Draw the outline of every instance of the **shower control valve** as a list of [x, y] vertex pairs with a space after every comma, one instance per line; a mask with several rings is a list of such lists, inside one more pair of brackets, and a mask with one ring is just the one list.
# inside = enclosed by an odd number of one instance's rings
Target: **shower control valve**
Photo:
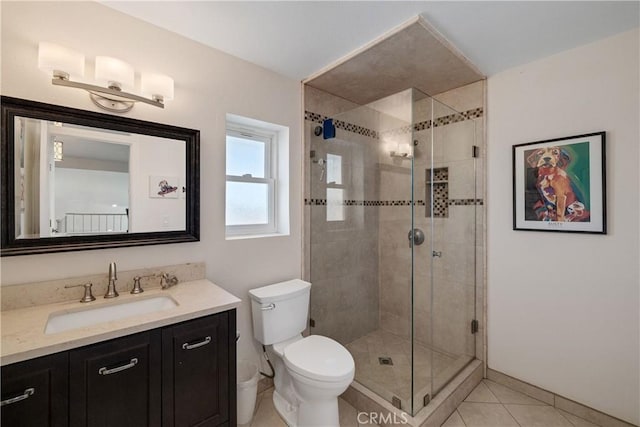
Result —
[[408, 236], [409, 243], [409, 247], [412, 247], [414, 245], [418, 246], [425, 242], [425, 236], [423, 231], [419, 228], [415, 228], [415, 229], [409, 231]]

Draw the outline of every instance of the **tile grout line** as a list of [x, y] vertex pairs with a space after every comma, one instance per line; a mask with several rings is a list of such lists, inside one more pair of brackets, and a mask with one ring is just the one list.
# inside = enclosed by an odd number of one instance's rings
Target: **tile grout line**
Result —
[[459, 414], [458, 415], [463, 423], [464, 426], [467, 427], [467, 425], [463, 418], [461, 413], [459, 412], [457, 408], [456, 408], [455, 412]]
[[554, 410], [555, 408], [557, 412], [573, 426], [576, 426], [576, 424], [574, 423], [567, 417], [554, 406]]
[[514, 420], [518, 426], [522, 427], [522, 426], [515, 417], [509, 410], [506, 405], [503, 404], [503, 406], [505, 409]]
[[[468, 401], [466, 400], [461, 403], [467, 402], [465, 403], [469, 403], [483, 404], [490, 405], [506, 405], [500, 402], [486, 402]], [[539, 405], [528, 405], [531, 406], [541, 406]]]

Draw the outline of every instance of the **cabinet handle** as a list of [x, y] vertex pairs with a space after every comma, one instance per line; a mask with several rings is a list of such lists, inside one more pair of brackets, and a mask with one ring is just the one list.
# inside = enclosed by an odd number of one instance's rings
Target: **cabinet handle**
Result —
[[129, 369], [133, 367], [138, 363], [138, 359], [136, 358], [132, 358], [129, 363], [125, 364], [121, 366], [109, 369], [110, 368], [104, 367], [100, 368], [97, 372], [101, 375], [107, 375], [123, 371]]
[[0, 403], [0, 407], [3, 406], [8, 405], [19, 402], [26, 399], [35, 394], [35, 389], [33, 388], [28, 388], [24, 390], [24, 391], [21, 395], [1, 401]]
[[203, 346], [209, 344], [212, 340], [210, 336], [206, 336], [202, 341], [192, 344], [188, 343], [183, 343], [182, 348], [184, 350], [189, 350], [198, 348]]

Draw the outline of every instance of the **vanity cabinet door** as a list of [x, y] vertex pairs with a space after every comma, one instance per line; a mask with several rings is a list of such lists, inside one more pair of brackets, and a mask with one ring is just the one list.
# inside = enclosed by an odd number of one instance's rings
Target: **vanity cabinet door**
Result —
[[1, 425], [9, 427], [57, 427], [68, 426], [68, 409], [67, 405], [68, 383], [68, 353], [59, 353], [1, 367], [1, 380], [2, 390], [1, 395], [2, 405], [0, 409]]
[[235, 425], [236, 413], [235, 362], [235, 310], [226, 312], [186, 322], [163, 329], [162, 344], [163, 350], [163, 427], [206, 427], [224, 425]]
[[160, 330], [153, 330], [70, 351], [70, 389], [69, 398], [71, 427], [156, 427], [161, 425], [161, 390]]

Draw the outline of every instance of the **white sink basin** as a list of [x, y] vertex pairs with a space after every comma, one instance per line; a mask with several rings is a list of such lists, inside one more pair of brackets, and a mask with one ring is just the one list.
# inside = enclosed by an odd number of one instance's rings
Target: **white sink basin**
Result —
[[77, 329], [102, 323], [154, 312], [170, 309], [178, 306], [178, 303], [172, 298], [168, 296], [154, 296], [150, 297], [144, 297], [106, 305], [105, 304], [93, 307], [89, 306], [73, 311], [65, 311], [53, 313], [50, 315], [45, 328], [45, 334], [52, 334], [70, 330]]

